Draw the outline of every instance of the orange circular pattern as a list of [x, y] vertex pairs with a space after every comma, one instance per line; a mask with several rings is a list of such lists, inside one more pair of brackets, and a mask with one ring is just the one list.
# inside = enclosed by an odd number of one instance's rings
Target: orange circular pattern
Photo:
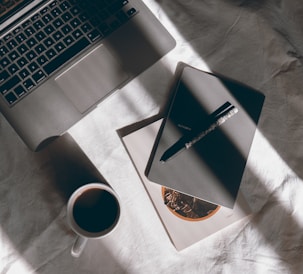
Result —
[[176, 216], [184, 220], [189, 221], [200, 221], [205, 220], [213, 216], [220, 208], [220, 206], [207, 202], [185, 194], [176, 191], [162, 186], [162, 196], [164, 203], [170, 211]]

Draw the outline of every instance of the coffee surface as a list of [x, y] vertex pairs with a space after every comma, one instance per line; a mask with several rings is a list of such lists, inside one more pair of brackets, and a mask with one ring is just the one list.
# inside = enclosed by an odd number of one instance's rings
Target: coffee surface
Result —
[[96, 233], [101, 232], [111, 227], [115, 222], [118, 217], [119, 213], [119, 206], [117, 201], [115, 197], [110, 193], [102, 189], [94, 188], [95, 189], [90, 189], [84, 192], [79, 196], [75, 202], [73, 211], [73, 215], [76, 222], [81, 228], [87, 231], [92, 233]]

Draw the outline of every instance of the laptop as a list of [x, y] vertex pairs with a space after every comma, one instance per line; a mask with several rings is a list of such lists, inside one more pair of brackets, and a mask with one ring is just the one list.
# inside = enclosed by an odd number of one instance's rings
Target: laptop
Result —
[[0, 111], [25, 143], [31, 150], [36, 151], [40, 149], [50, 141], [64, 133], [110, 94], [122, 87], [161, 58], [176, 46], [173, 38], [141, 0], [54, 0], [50, 1], [36, 0], [5, 0], [0, 2]]

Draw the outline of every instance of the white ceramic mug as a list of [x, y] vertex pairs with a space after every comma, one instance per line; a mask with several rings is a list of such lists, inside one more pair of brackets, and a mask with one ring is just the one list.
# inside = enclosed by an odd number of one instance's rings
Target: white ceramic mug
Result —
[[88, 239], [93, 238], [97, 239], [106, 236], [116, 228], [120, 218], [121, 212], [120, 202], [116, 193], [107, 185], [100, 183], [89, 183], [77, 189], [70, 197], [67, 206], [67, 217], [69, 225], [78, 236], [72, 248], [71, 253], [74, 257], [79, 257], [83, 250]]

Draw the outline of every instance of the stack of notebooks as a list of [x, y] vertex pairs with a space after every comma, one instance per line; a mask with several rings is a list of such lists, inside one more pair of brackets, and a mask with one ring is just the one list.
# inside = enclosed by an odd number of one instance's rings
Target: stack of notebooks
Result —
[[181, 250], [235, 222], [247, 216], [250, 211], [240, 187], [248, 156], [264, 101], [264, 97], [261, 93], [241, 84], [218, 75], [198, 70], [180, 62], [177, 68], [170, 94], [164, 113], [118, 130], [119, 135], [169, 236], [177, 250]]

